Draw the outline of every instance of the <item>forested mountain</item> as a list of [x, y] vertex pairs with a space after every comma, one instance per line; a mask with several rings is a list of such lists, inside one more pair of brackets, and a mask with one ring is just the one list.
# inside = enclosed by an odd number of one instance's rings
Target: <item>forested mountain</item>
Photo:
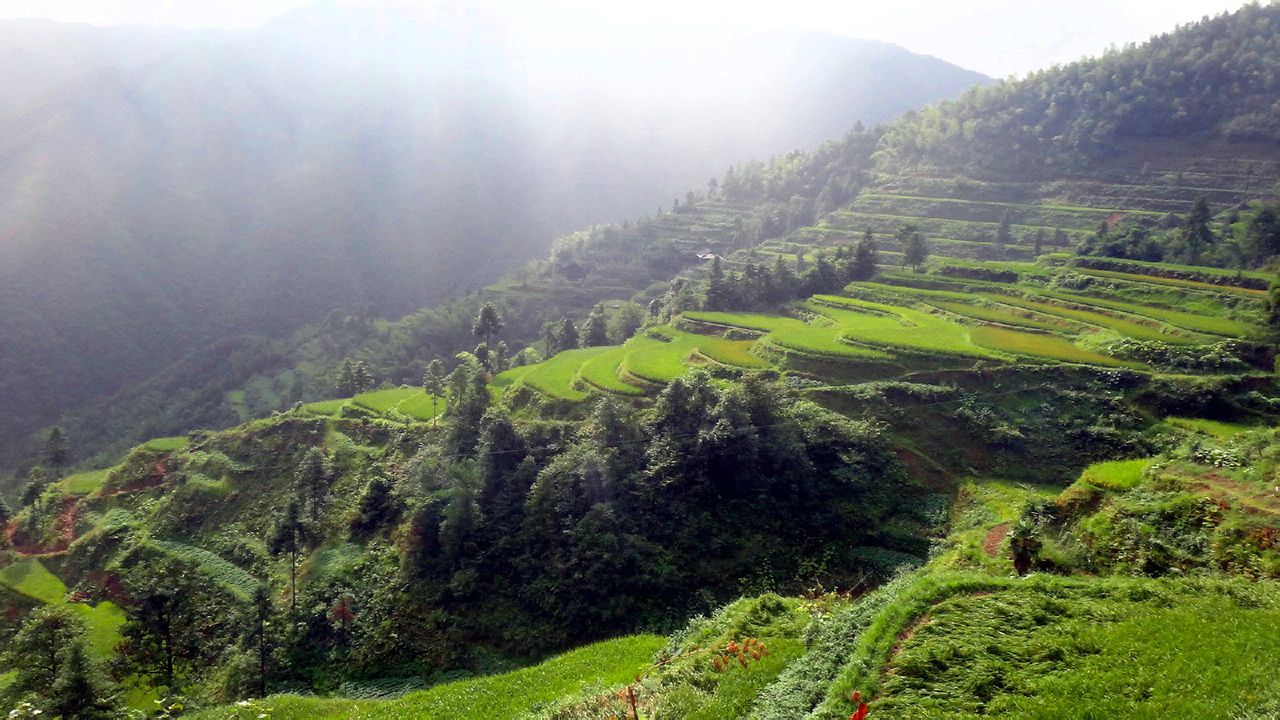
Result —
[[397, 315], [492, 280], [525, 258], [543, 255], [554, 235], [594, 222], [619, 220], [666, 205], [740, 157], [765, 157], [842, 133], [859, 120], [873, 123], [984, 81], [985, 77], [884, 44], [809, 34], [742, 37], [717, 51], [696, 53], [670, 47], [625, 28], [590, 27], [566, 47], [505, 26], [477, 12], [446, 5], [430, 13], [318, 3], [249, 32], [86, 27], [33, 21], [0, 22], [0, 58], [12, 69], [0, 83], [0, 373], [0, 392], [10, 408], [0, 423], [0, 462], [10, 464], [24, 435], [88, 400], [111, 393], [218, 339], [247, 334], [281, 336], [337, 307]]
[[[1016, 207], [998, 205], [998, 201], [1044, 202], [1066, 206], [1130, 207], [1136, 211], [1098, 236], [1097, 227], [1116, 213], [1100, 211], [1085, 223], [1045, 227], [1047, 247], [1090, 240], [1100, 252], [1161, 260], [1150, 248], [1170, 244], [1168, 259], [1189, 259], [1179, 219], [1198, 197], [1206, 197], [1222, 223], [1237, 223], [1239, 239], [1227, 232], [1194, 259], [1232, 265], [1247, 255], [1255, 261], [1269, 256], [1238, 207], [1252, 198], [1268, 197], [1276, 167], [1271, 145], [1206, 132], [1228, 108], [1252, 106], [1266, 99], [1265, 84], [1212, 84], [1207, 77], [1249, 77], [1257, 54], [1240, 49], [1271, 47], [1275, 8], [1250, 7], [1143, 44], [969, 93], [963, 99], [910, 113], [876, 130], [829, 143], [815, 153], [791, 153], [768, 165], [737, 165], [731, 174], [720, 176], [721, 201], [710, 206], [685, 207], [639, 223], [598, 229], [565, 239], [561, 246], [581, 248], [576, 259], [594, 273], [586, 282], [563, 281], [554, 262], [533, 265], [512, 282], [535, 286], [530, 293], [487, 292], [426, 309], [389, 324], [375, 321], [377, 311], [347, 309], [282, 341], [245, 338], [226, 341], [107, 396], [60, 415], [82, 441], [77, 457], [105, 459], [148, 437], [219, 425], [330, 394], [338, 364], [346, 357], [364, 357], [381, 382], [414, 382], [427, 359], [466, 345], [473, 310], [486, 298], [515, 313], [510, 344], [537, 341], [541, 324], [568, 314], [581, 318], [598, 299], [623, 299], [695, 261], [694, 252], [780, 237], [835, 210], [822, 233], [853, 239], [868, 227], [890, 235], [930, 197], [997, 202], [963, 218], [983, 221], [958, 228], [930, 219], [924, 228], [958, 243], [992, 239], [1006, 214], [1014, 235], [1033, 232]], [[1096, 116], [1080, 105], [1068, 118], [1062, 98], [1054, 105], [1056, 122], [1087, 126], [1111, 112], [1130, 112], [1138, 94], [1124, 78], [1147, 72], [1149, 66], [1186, 79], [1187, 99], [1169, 87], [1160, 92], [1161, 102], [1187, 104], [1178, 121], [1154, 138], [1131, 122], [1108, 135], [1111, 151], [1074, 171], [1061, 164], [1064, 157], [1088, 158], [1072, 135], [1034, 135], [1040, 124], [1000, 131], [998, 123], [1045, 108], [1028, 98], [1089, 91], [1077, 78], [1120, 74]], [[938, 135], [924, 144], [925, 128], [958, 128], [964, 122], [989, 134], [969, 141], [960, 135]], [[664, 143], [651, 151], [669, 168], [681, 165]], [[12, 465], [34, 457], [36, 444], [28, 439], [25, 453], [11, 451]], [[1029, 257], [1024, 251], [1008, 247], [985, 257]], [[860, 189], [869, 183], [877, 194], [848, 207]], [[948, 161], [947, 148], [974, 155], [968, 160]], [[1217, 92], [1233, 99], [1229, 102], [1194, 101]], [[929, 211], [943, 214], [961, 206], [938, 202]], [[16, 433], [30, 432], [36, 416], [25, 416]], [[811, 51], [831, 59], [834, 40]], [[1033, 133], [1033, 141], [1007, 145], [1019, 133]], [[979, 120], [963, 120], [978, 107], [985, 108]], [[1213, 50], [1214, 63], [1197, 58]], [[650, 299], [665, 289], [648, 289]]]
[[1082, 171], [1116, 151], [1123, 140], [1135, 138], [1197, 138], [1263, 142], [1272, 148], [1280, 147], [1280, 108], [1275, 99], [1280, 93], [1280, 34], [1274, 4], [1253, 4], [1237, 12], [1192, 25], [1085, 60], [1036, 72], [1022, 80], [973, 90], [962, 97], [907, 116], [887, 131], [882, 149], [886, 162], [896, 165], [926, 164], [961, 172], [1039, 177]]
[[[0, 540], [1, 699], [26, 716], [190, 712], [204, 718], [435, 717], [598, 719], [623, 717], [886, 718], [1153, 716], [1269, 717], [1280, 698], [1280, 501], [1277, 497], [1280, 322], [1280, 162], [1267, 142], [1206, 136], [1207, 118], [1157, 136], [1117, 133], [1111, 153], [1063, 170], [1046, 144], [1039, 165], [955, 169], [900, 145], [922, 116], [913, 115], [766, 161], [742, 162], [658, 212], [561, 236], [548, 254], [492, 284], [389, 322], [372, 311], [337, 311], [281, 340], [232, 337], [66, 419], [66, 427], [41, 433], [41, 465], [30, 471]], [[1216, 17], [1126, 52], [1136, 59], [1189, 37], [1219, 37], [1247, 17], [1263, 36], [1280, 15], [1277, 5]], [[1010, 98], [1067, 70], [1000, 86]], [[495, 674], [597, 640], [533, 667]], [[1107, 55], [1072, 67], [1084, 73], [1111, 61]], [[1223, 101], [1255, 102], [1224, 87]], [[1018, 113], [1013, 99], [992, 117]]]

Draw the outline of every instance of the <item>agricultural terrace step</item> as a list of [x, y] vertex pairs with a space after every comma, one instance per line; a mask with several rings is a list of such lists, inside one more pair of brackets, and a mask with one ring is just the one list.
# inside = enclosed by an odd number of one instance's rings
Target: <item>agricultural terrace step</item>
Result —
[[[993, 222], [958, 220], [902, 215], [841, 211], [825, 216], [818, 227], [828, 227], [849, 232], [861, 232], [867, 229], [881, 233], [896, 233], [903, 225], [912, 224], [918, 226], [927, 237], [940, 236], [959, 240], [989, 242], [995, 238], [999, 223]], [[1048, 241], [1058, 227], [1050, 225], [1029, 225], [1012, 223], [1010, 228], [1014, 241], [1020, 244], [1032, 244], [1037, 233], [1043, 231]], [[1095, 228], [1083, 229], [1062, 227], [1068, 236], [1068, 242], [1080, 241], [1092, 234]]]
[[1118, 207], [1085, 207], [1058, 205], [1043, 203], [1023, 203], [926, 197], [922, 196], [862, 193], [855, 202], [853, 208], [858, 211], [871, 213], [908, 214], [935, 218], [987, 222], [999, 222], [1005, 213], [1009, 213], [1011, 221], [1018, 224], [1083, 229], [1094, 229], [1100, 223], [1117, 214], [1159, 217], [1162, 213]]

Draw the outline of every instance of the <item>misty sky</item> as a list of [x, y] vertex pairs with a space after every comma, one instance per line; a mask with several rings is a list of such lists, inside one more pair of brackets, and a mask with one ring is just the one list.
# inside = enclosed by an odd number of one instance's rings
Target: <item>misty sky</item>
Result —
[[[1100, 52], [1111, 45], [1136, 42], [1184, 23], [1241, 6], [1241, 0], [879, 0], [873, 2], [830, 0], [790, 0], [784, 3], [755, 3], [725, 0], [646, 0], [642, 2], [601, 2], [597, 0], [478, 0], [497, 14], [553, 34], [572, 34], [574, 28], [602, 20], [624, 27], [668, 28], [682, 26], [676, 33], [690, 42], [727, 31], [755, 31], [786, 27], [824, 29], [854, 37], [884, 40], [997, 77], [1018, 74]], [[0, 18], [35, 17], [108, 25], [133, 24], [250, 28], [312, 0], [0, 0]], [[406, 0], [374, 0], [381, 5], [421, 5], [429, 3]], [[350, 5], [362, 4], [360, 0], [325, 0]]]

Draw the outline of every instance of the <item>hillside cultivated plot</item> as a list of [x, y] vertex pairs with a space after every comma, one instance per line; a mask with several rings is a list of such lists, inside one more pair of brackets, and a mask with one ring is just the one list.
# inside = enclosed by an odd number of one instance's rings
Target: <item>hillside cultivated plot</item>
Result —
[[81, 495], [86, 495], [97, 491], [105, 482], [110, 469], [100, 469], [75, 473], [65, 478], [62, 482], [63, 489], [70, 494]]
[[1124, 361], [1104, 354], [1085, 350], [1076, 346], [1063, 337], [1051, 334], [1026, 332], [992, 326], [974, 327], [970, 332], [971, 340], [981, 346], [1012, 354], [1060, 360], [1065, 362], [1111, 366], [1120, 366], [1143, 367], [1138, 363]]
[[1241, 337], [1251, 334], [1255, 328], [1250, 324], [1225, 318], [1195, 314], [1108, 299], [1062, 292], [1040, 291], [1042, 295], [1071, 302], [1086, 304], [1152, 319], [1180, 328], [1197, 332], [1229, 337]]
[[888, 718], [1077, 718], [1269, 717], [1256, 712], [1280, 700], [1280, 670], [1274, 661], [1280, 649], [1280, 607], [1275, 586], [1224, 582], [1131, 584], [1106, 582], [1088, 586], [1053, 581], [1020, 585], [987, 593], [957, 595], [931, 606], [905, 634], [889, 662], [872, 715]]
[[1115, 271], [1078, 267], [1074, 267], [1073, 271], [1081, 274], [1110, 279], [1161, 285], [1236, 295], [1258, 299], [1264, 299], [1268, 296], [1266, 290], [1238, 287], [1192, 280], [1162, 277], [1153, 275], [1139, 275]]
[[1119, 491], [1131, 489], [1141, 481], [1143, 471], [1153, 462], [1151, 458], [1110, 461], [1097, 463], [1088, 466], [1082, 473], [1079, 482], [1086, 483], [1100, 488]]
[[765, 340], [781, 348], [814, 355], [861, 360], [889, 360], [893, 357], [883, 352], [846, 343], [841, 340], [839, 329], [834, 323], [813, 323], [786, 316], [744, 312], [705, 312], [684, 312], [685, 317], [692, 320], [731, 328], [735, 327], [765, 333]]
[[430, 421], [437, 413], [443, 413], [446, 406], [445, 398], [440, 397], [433, 413], [432, 396], [420, 388], [401, 387], [376, 390], [360, 394], [348, 399], [338, 399], [308, 403], [302, 407], [305, 412], [326, 417], [340, 417], [345, 406], [353, 405], [365, 411], [381, 415], [398, 414], [423, 422]]
[[1200, 418], [1190, 418], [1170, 417], [1165, 419], [1165, 422], [1181, 428], [1209, 435], [1221, 439], [1227, 439], [1253, 429], [1257, 429], [1257, 425]]
[[67, 591], [65, 584], [57, 577], [48, 571], [37, 558], [25, 558], [17, 561], [0, 571], [0, 583], [18, 592], [47, 604], [62, 602]]
[[841, 337], [853, 342], [934, 353], [968, 355], [979, 357], [997, 357], [996, 353], [975, 344], [970, 337], [969, 328], [940, 316], [908, 308], [829, 295], [816, 295], [807, 306], [838, 323]]
[[759, 368], [768, 366], [765, 361], [749, 353], [753, 340], [732, 340], [717, 336], [685, 332], [671, 327], [660, 327], [650, 333], [630, 339], [625, 347], [630, 348], [623, 362], [623, 369], [640, 378], [655, 382], [666, 383], [687, 371], [689, 357], [699, 354], [717, 362], [738, 367]]
[[521, 383], [554, 398], [577, 401], [588, 397], [587, 388], [632, 396], [644, 394], [645, 389], [627, 380], [642, 384], [664, 384], [688, 371], [690, 367], [710, 361], [742, 368], [768, 368], [766, 361], [751, 354], [752, 340], [733, 340], [718, 336], [688, 332], [662, 325], [634, 337], [622, 345], [582, 348], [564, 351], [541, 363], [504, 372], [495, 378], [493, 386], [501, 390]]
[[986, 322], [1060, 332], [1070, 329], [1070, 325], [1062, 320], [1029, 311], [1019, 311], [1012, 308], [988, 305], [930, 300], [928, 304], [943, 310]]
[[1200, 341], [1195, 338], [1173, 332], [1165, 332], [1158, 326], [1125, 319], [1119, 316], [1079, 308], [1083, 302], [1077, 302], [1070, 306], [1054, 303], [1031, 300], [1016, 296], [993, 293], [981, 293], [981, 297], [991, 301], [1057, 316], [1112, 330], [1124, 336], [1141, 340], [1154, 340], [1168, 343], [1185, 344], [1194, 344]]
[[[586, 398], [588, 393], [574, 386], [579, 370], [585, 361], [595, 356], [610, 351], [613, 346], [582, 348], [563, 351], [540, 363], [523, 368], [518, 368], [519, 373], [513, 373], [513, 377], [518, 375], [518, 382], [531, 387], [548, 396], [559, 399], [578, 401]], [[508, 374], [503, 372], [499, 377]]]
[[635, 635], [585, 646], [531, 667], [508, 673], [447, 683], [391, 700], [350, 700], [278, 695], [243, 705], [216, 709], [192, 715], [203, 720], [257, 720], [266, 711], [273, 720], [358, 718], [362, 720], [486, 720], [527, 718], [538, 717], [551, 703], [587, 692], [607, 692], [631, 682], [653, 662], [653, 655], [667, 642], [663, 636]]
[[171, 437], [155, 438], [144, 443], [143, 447], [154, 452], [172, 452], [186, 447], [189, 441], [187, 437], [182, 436]]
[[70, 603], [66, 602], [67, 588], [61, 579], [49, 572], [37, 558], [25, 558], [17, 561], [0, 571], [0, 584], [27, 596], [49, 605], [65, 604], [81, 615], [86, 627], [89, 644], [95, 655], [103, 660], [113, 657], [115, 647], [120, 641], [119, 629], [125, 620], [123, 611], [113, 603], [105, 601], [92, 606], [86, 603]]
[[614, 347], [608, 351], [594, 356], [583, 363], [580, 369], [580, 374], [583, 380], [604, 391], [625, 395], [631, 395], [636, 396], [644, 394], [644, 389], [628, 383], [619, 378], [620, 365], [627, 356], [629, 344]]
[[248, 572], [231, 562], [211, 551], [177, 542], [161, 540], [149, 540], [148, 544], [153, 548], [168, 556], [188, 562], [195, 566], [207, 577], [223, 589], [246, 602], [250, 599], [259, 583]]

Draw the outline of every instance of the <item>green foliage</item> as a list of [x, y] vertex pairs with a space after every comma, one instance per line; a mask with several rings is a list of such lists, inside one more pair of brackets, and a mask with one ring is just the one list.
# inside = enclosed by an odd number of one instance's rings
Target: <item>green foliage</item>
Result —
[[630, 681], [650, 664], [653, 655], [666, 641], [662, 636], [636, 635], [587, 645], [534, 666], [513, 672], [441, 684], [428, 690], [412, 692], [393, 700], [351, 701], [279, 695], [233, 707], [210, 710], [192, 715], [198, 719], [253, 720], [269, 708], [270, 717], [285, 720], [292, 718], [346, 718], [356, 716], [372, 720], [432, 717], [470, 719], [539, 717], [552, 703], [586, 693], [606, 692]]
[[145, 678], [152, 687], [179, 692], [196, 684], [227, 650], [237, 630], [225, 620], [239, 615], [231, 609], [228, 597], [206, 583], [198, 569], [180, 560], [155, 561], [139, 557], [126, 578], [133, 603], [126, 609], [127, 619], [121, 629], [122, 640], [118, 648], [120, 669], [123, 675]]
[[65, 584], [56, 576], [49, 572], [37, 558], [23, 558], [0, 570], [0, 583], [47, 604], [61, 603], [67, 591]]
[[1277, 53], [1275, 33], [1270, 30], [1277, 22], [1275, 7], [1253, 5], [1152, 38], [1147, 44], [1111, 51], [1102, 56], [1036, 72], [1024, 79], [977, 88], [955, 100], [908, 115], [884, 130], [879, 151], [884, 163], [941, 165], [949, 168], [1032, 175], [1076, 169], [1115, 150], [1119, 139], [1136, 136], [1184, 136], [1202, 132], [1277, 140], [1266, 128], [1275, 109], [1257, 98], [1276, 96], [1279, 88], [1254, 81]]
[[1080, 481], [1106, 490], [1123, 491], [1131, 489], [1141, 481], [1144, 470], [1151, 465], [1151, 458], [1139, 458], [1141, 459], [1109, 461], [1090, 465], [1082, 473]]
[[[1274, 590], [1225, 582], [1193, 581], [1148, 586], [1106, 581], [1088, 585], [1047, 579], [976, 595], [958, 594], [935, 604], [914, 623], [889, 662], [873, 712], [893, 716], [929, 718], [989, 717], [1030, 718], [1096, 713], [1100, 716], [1165, 717], [1169, 714], [1225, 716], [1250, 708], [1276, 681], [1275, 669], [1252, 660], [1280, 653], [1277, 635], [1253, 630], [1280, 622]], [[1000, 637], [998, 648], [991, 645], [991, 637]]]

